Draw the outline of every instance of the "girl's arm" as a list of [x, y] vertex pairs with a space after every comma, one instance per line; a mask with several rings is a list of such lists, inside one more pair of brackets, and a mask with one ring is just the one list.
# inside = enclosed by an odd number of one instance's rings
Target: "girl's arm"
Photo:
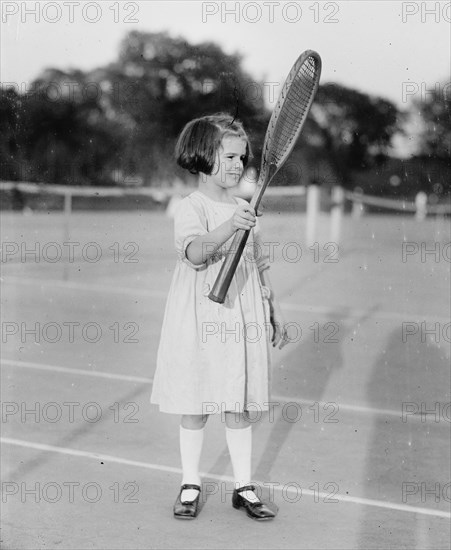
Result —
[[234, 234], [237, 229], [243, 229], [248, 230], [255, 226], [255, 210], [248, 204], [240, 204], [237, 208], [231, 218], [210, 232], [197, 237], [190, 243], [186, 249], [186, 255], [189, 261], [196, 265], [200, 265], [204, 263]]
[[278, 345], [281, 350], [289, 341], [284, 318], [278, 301], [275, 297], [274, 292], [269, 275], [269, 270], [267, 267], [260, 272], [261, 283], [270, 290], [269, 307], [270, 305], [270, 321], [273, 328], [272, 343], [274, 347]]

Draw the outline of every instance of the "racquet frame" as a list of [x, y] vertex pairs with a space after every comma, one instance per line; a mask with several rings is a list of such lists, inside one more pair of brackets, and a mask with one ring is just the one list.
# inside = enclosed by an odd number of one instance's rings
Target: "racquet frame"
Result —
[[[319, 54], [312, 50], [307, 50], [301, 54], [292, 67], [285, 81], [270, 119], [266, 133], [263, 147], [260, 172], [255, 191], [251, 200], [250, 204], [256, 212], [267, 187], [276, 174], [285, 162], [295, 145], [304, 125], [319, 85], [322, 64]], [[276, 132], [280, 130], [279, 126], [281, 122], [280, 116], [283, 111], [289, 95], [289, 90], [298, 73], [304, 64], [309, 62], [309, 58], [313, 60], [315, 68], [314, 79], [307, 103], [302, 114], [302, 119], [295, 132], [289, 138], [289, 142], [281, 156], [274, 162], [270, 162], [274, 146], [273, 142]], [[223, 264], [212, 289], [208, 296], [212, 301], [223, 303], [239, 262], [251, 230], [238, 229], [236, 232]]]

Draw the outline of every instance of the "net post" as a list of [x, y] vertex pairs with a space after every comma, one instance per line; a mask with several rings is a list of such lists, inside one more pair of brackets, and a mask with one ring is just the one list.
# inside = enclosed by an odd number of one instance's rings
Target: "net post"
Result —
[[310, 184], [307, 189], [307, 202], [306, 225], [306, 236], [305, 238], [307, 246], [312, 246], [314, 243], [316, 238], [317, 228], [320, 206], [320, 187], [315, 184]]
[[343, 215], [344, 207], [344, 189], [340, 186], [334, 186], [332, 189], [331, 199], [332, 203], [330, 215], [330, 241], [334, 243], [339, 244], [341, 233]]
[[353, 192], [355, 198], [353, 199], [352, 208], [352, 218], [357, 219], [361, 217], [363, 213], [364, 209], [363, 198], [363, 191], [361, 187], [356, 187]]
[[427, 197], [426, 192], [420, 191], [416, 194], [415, 201], [415, 205], [416, 209], [415, 218], [418, 221], [422, 222], [426, 218], [427, 212]]
[[[70, 241], [70, 227], [71, 223], [72, 203], [72, 194], [70, 189], [64, 190], [64, 238], [63, 243]], [[63, 262], [63, 280], [66, 281], [68, 280], [69, 270], [69, 258]], [[70, 252], [67, 253], [70, 254]]]
[[166, 216], [172, 219], [174, 218], [175, 214], [175, 212], [179, 203], [182, 199], [183, 198], [181, 194], [175, 193], [174, 193], [169, 198], [165, 212]]

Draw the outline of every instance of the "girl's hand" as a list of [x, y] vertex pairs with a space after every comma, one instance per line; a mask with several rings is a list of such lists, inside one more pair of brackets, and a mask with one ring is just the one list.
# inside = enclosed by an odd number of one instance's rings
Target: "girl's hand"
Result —
[[289, 340], [285, 322], [282, 314], [277, 305], [275, 308], [271, 301], [270, 303], [270, 320], [273, 330], [272, 336], [271, 340], [273, 347], [279, 346], [279, 349], [281, 349], [291, 340]]
[[239, 229], [250, 230], [255, 226], [256, 222], [255, 210], [248, 204], [243, 204], [238, 206], [233, 215], [231, 221], [233, 232]]

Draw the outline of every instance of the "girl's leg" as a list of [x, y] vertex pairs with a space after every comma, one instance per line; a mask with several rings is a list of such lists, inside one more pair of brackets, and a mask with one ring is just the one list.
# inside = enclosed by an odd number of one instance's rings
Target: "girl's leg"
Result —
[[[225, 412], [226, 426], [226, 438], [232, 464], [236, 485], [236, 489], [250, 484], [251, 480], [251, 465], [252, 443], [252, 426], [245, 417], [243, 413]], [[241, 496], [252, 502], [260, 501], [253, 491], [242, 491]]]
[[[208, 416], [206, 415], [183, 415], [181, 419], [180, 432], [180, 450], [183, 474], [182, 485], [187, 484], [194, 484], [200, 486], [201, 482], [199, 474], [199, 462], [202, 449], [204, 434], [204, 429]], [[182, 490], [181, 501], [192, 501], [196, 499], [199, 493], [194, 489]]]

